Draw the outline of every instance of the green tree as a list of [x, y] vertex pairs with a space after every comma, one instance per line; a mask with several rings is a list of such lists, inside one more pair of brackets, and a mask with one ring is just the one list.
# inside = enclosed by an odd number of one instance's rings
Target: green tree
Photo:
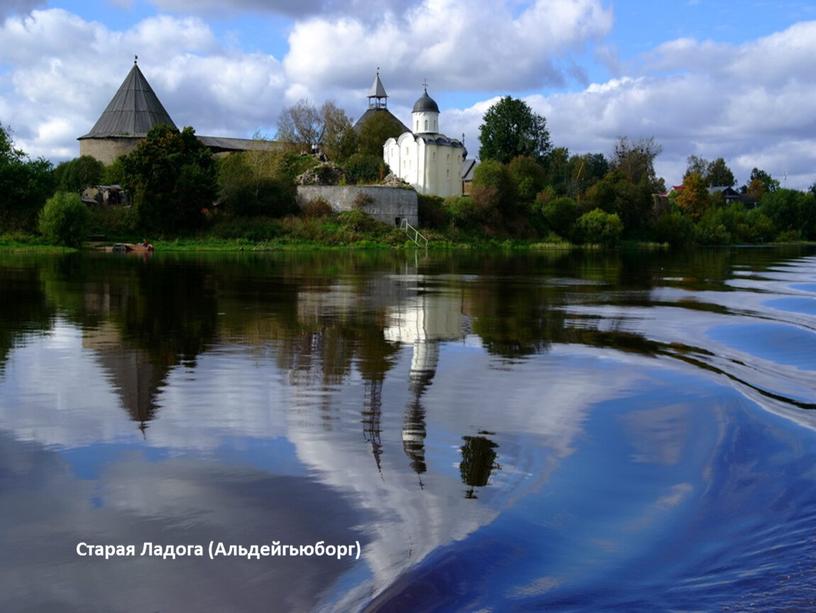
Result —
[[753, 168], [749, 180], [749, 192], [753, 188], [754, 194], [759, 198], [766, 193], [774, 192], [779, 189], [780, 185], [779, 181], [773, 178], [770, 174], [763, 170], [757, 168]]
[[536, 203], [540, 208], [540, 212], [545, 221], [547, 227], [561, 237], [568, 239], [573, 235], [573, 227], [579, 215], [577, 206], [574, 200], [568, 197], [559, 197], [542, 204]]
[[86, 206], [81, 200], [79, 194], [71, 192], [58, 192], [48, 200], [40, 213], [38, 226], [42, 235], [52, 243], [75, 247], [79, 247], [87, 234], [89, 223], [89, 212]]
[[721, 157], [713, 161], [708, 167], [705, 176], [706, 184], [710, 187], [726, 186], [731, 188], [736, 182], [735, 177], [723, 158]]
[[598, 208], [612, 214], [617, 214], [623, 224], [627, 234], [635, 236], [641, 234], [649, 226], [652, 219], [653, 195], [655, 191], [655, 187], [646, 172], [640, 173], [640, 182], [634, 183], [620, 169], [613, 169], [602, 179], [590, 187], [586, 192], [584, 198], [581, 202], [581, 208], [585, 212], [594, 208]]
[[761, 200], [760, 209], [772, 222], [778, 233], [784, 233], [789, 236], [797, 236], [802, 239], [811, 239], [816, 238], [816, 198], [813, 194], [787, 189], [778, 189], [774, 191], [765, 193]]
[[60, 163], [54, 171], [54, 175], [57, 189], [61, 191], [75, 192], [80, 193], [84, 188], [100, 184], [104, 174], [105, 168], [104, 164], [91, 156], [86, 155], [66, 162]]
[[38, 213], [48, 197], [54, 193], [53, 169], [51, 163], [42, 158], [31, 160], [25, 152], [15, 147], [10, 132], [0, 123], [0, 229], [16, 229], [33, 230], [36, 225]]
[[203, 220], [202, 211], [210, 207], [216, 199], [218, 190], [216, 165], [210, 150], [197, 139], [193, 128], [187, 127], [181, 131], [166, 125], [160, 125], [151, 129], [146, 138], [129, 154], [122, 159], [127, 189], [132, 194], [139, 225], [144, 230], [171, 233], [196, 228]]
[[545, 187], [547, 177], [546, 172], [542, 165], [533, 158], [528, 156], [518, 156], [512, 160], [508, 166], [508, 171], [513, 184], [514, 191], [518, 198], [521, 202], [528, 205], [532, 203], [536, 196]]
[[608, 213], [600, 209], [595, 209], [582, 215], [576, 222], [574, 234], [579, 242], [588, 243], [598, 243], [604, 245], [610, 246], [619, 242], [623, 231], [623, 224], [617, 214]]
[[481, 162], [474, 171], [473, 190], [473, 199], [477, 206], [486, 210], [502, 211], [506, 214], [516, 207], [516, 195], [512, 178], [507, 166], [495, 160], [489, 159]]
[[605, 156], [601, 153], [577, 155], [571, 156], [569, 160], [569, 185], [567, 191], [568, 194], [574, 197], [578, 196], [583, 193], [593, 185], [602, 179], [609, 172], [609, 164]]
[[109, 185], [123, 185], [125, 182], [124, 168], [121, 157], [114, 160], [110, 165], [105, 166], [103, 174], [100, 180], [102, 184]]
[[485, 114], [480, 129], [480, 156], [482, 160], [493, 159], [506, 164], [518, 156], [530, 156], [541, 162], [545, 160], [550, 152], [551, 146], [545, 118], [535, 113], [525, 101], [506, 96], [490, 107]]
[[296, 212], [295, 191], [294, 182], [288, 174], [283, 158], [285, 154], [267, 151], [249, 151], [226, 156], [218, 161], [218, 185], [221, 202], [227, 211], [237, 215], [255, 216], [260, 215], [277, 217]]
[[357, 152], [370, 155], [383, 156], [383, 147], [386, 141], [390, 138], [395, 138], [402, 134], [405, 130], [401, 123], [394, 117], [388, 113], [384, 112], [376, 112], [366, 119], [359, 131], [357, 135]]
[[566, 147], [558, 147], [551, 150], [545, 162], [546, 170], [546, 183], [552, 187], [556, 194], [561, 195], [570, 195], [570, 185], [571, 173], [569, 151]]

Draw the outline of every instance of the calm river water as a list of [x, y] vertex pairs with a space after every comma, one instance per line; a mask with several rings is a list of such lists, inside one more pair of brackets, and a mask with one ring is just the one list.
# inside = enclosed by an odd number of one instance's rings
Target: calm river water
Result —
[[[722, 610], [813, 609], [816, 597], [816, 250], [804, 247], [663, 253], [551, 253], [518, 255], [308, 254], [125, 257], [108, 255], [0, 256], [0, 611], [530, 610]], [[322, 557], [207, 558], [209, 541], [231, 545], [361, 544], [360, 560]], [[108, 559], [76, 555], [77, 543], [135, 545], [136, 556]], [[143, 544], [203, 546], [205, 555], [168, 559], [139, 555]]]

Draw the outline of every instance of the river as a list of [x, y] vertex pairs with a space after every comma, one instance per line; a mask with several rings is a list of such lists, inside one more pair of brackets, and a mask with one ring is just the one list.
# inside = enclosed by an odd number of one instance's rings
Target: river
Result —
[[[59, 256], [0, 254], [0, 610], [11, 611], [530, 610], [754, 610], [816, 608], [816, 247], [665, 252], [420, 253], [342, 252], [132, 257], [82, 253]], [[234, 553], [262, 546], [359, 545], [359, 556], [208, 556], [210, 541]], [[141, 555], [144, 544], [203, 547], [203, 555]], [[135, 546], [135, 555], [97, 556], [81, 544]]]

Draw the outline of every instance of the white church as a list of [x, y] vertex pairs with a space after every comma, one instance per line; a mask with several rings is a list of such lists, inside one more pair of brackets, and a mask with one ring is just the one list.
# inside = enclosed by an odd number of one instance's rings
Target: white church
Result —
[[[462, 195], [462, 172], [467, 150], [461, 141], [447, 137], [439, 132], [439, 108], [436, 102], [428, 95], [426, 86], [424, 93], [414, 104], [412, 112], [411, 130], [405, 132], [396, 138], [388, 138], [383, 147], [383, 158], [393, 173], [414, 187], [418, 193], [445, 197]], [[377, 73], [369, 98], [385, 96], [385, 90]]]

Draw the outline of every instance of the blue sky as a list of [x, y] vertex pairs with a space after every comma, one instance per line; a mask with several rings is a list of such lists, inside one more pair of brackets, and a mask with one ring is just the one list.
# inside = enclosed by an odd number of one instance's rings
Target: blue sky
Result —
[[808, 186], [816, 177], [816, 102], [810, 102], [815, 78], [809, 62], [816, 50], [816, 2], [752, 0], [737, 3], [718, 0], [472, 0], [467, 3], [451, 0], [235, 0], [228, 4], [215, 0], [8, 0], [0, 6], [0, 122], [13, 128], [18, 143], [33, 154], [60, 160], [77, 155], [76, 137], [88, 130], [128, 71], [133, 53], [177, 124], [194, 126], [201, 133], [248, 137], [257, 131], [273, 135], [280, 109], [301, 99], [336, 101], [353, 119], [365, 109], [364, 93], [378, 64], [391, 97], [390, 108], [405, 121], [424, 78], [442, 108], [441, 129], [450, 134], [465, 134], [475, 153], [481, 116], [498, 95], [521, 96], [547, 118], [555, 144], [575, 150], [610, 153], [618, 136], [654, 137], [664, 146], [658, 169], [672, 182], [682, 175], [687, 155], [724, 156], [741, 180], [757, 165], [785, 178], [791, 186]]

